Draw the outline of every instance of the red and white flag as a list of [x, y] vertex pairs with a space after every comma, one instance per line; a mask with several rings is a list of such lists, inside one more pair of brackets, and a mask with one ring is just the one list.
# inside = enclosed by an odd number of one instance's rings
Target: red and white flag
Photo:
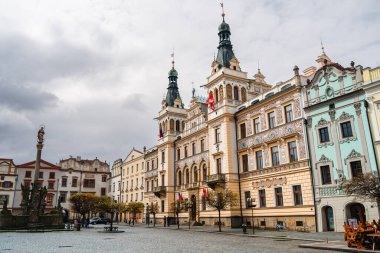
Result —
[[214, 98], [212, 90], [209, 94], [209, 96], [206, 102], [206, 104], [208, 104], [212, 110], [213, 111], [215, 111], [214, 102]]

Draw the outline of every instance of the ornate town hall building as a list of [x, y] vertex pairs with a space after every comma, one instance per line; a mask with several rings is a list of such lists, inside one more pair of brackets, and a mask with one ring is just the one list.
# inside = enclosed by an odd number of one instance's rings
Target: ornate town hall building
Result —
[[250, 225], [252, 213], [246, 199], [254, 197], [256, 204], [253, 213], [255, 226], [275, 228], [278, 224], [294, 230], [315, 230], [313, 190], [306, 141], [305, 127], [301, 94], [302, 82], [306, 83], [306, 77], [300, 76], [297, 66], [294, 70], [294, 77], [273, 87], [265, 82], [265, 77], [260, 70], [251, 78], [241, 68], [232, 46], [230, 26], [225, 22], [223, 13], [223, 20], [218, 29], [219, 42], [217, 58], [211, 63], [211, 73], [205, 86], [208, 94], [212, 94], [215, 102], [212, 108], [208, 106], [204, 98], [198, 97], [193, 93], [189, 108], [185, 108], [179, 92], [178, 81], [178, 73], [175, 69], [174, 63], [168, 75], [169, 82], [166, 98], [162, 101], [161, 110], [157, 118], [160, 136], [157, 145], [145, 153], [146, 157], [152, 160], [149, 167], [147, 161], [145, 181], [146, 188], [145, 201], [158, 203], [160, 210], [156, 217], [162, 221], [164, 216], [173, 218], [172, 204], [180, 195], [187, 202], [191, 201], [191, 205], [179, 215], [181, 223], [192, 221], [212, 225], [217, 222], [217, 212], [206, 205], [204, 197], [210, 189], [227, 188], [238, 194], [239, 198], [238, 205], [222, 212], [222, 220], [225, 226], [239, 227], [242, 221]]

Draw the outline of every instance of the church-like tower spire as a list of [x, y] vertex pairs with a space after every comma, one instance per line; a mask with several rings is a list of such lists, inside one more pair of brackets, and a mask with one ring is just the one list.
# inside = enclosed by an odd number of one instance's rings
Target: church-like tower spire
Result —
[[230, 40], [230, 36], [231, 34], [229, 25], [225, 22], [225, 15], [223, 5], [223, 3], [221, 3], [222, 11], [222, 22], [219, 26], [218, 30], [219, 40], [218, 52], [216, 60], [219, 64], [220, 67], [230, 67], [230, 62], [233, 57], [234, 59], [234, 52], [233, 54], [232, 44]]
[[[174, 57], [174, 53], [173, 51], [172, 58], [172, 67], [168, 74], [169, 84], [167, 89], [168, 91], [167, 92], [165, 102], [167, 107], [168, 106], [184, 108], [179, 92], [177, 81], [178, 77], [178, 73], [175, 69], [174, 64], [175, 64]], [[175, 103], [178, 98], [179, 101], [178, 106], [175, 106], [176, 103]]]

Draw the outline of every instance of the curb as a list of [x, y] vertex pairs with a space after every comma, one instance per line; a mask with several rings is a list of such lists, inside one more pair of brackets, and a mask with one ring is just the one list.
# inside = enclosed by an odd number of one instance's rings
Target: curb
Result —
[[[256, 238], [254, 237], [260, 238], [279, 239], [296, 240], [301, 241], [320, 242], [325, 242], [324, 240], [300, 238], [284, 236], [275, 236], [259, 235], [255, 235], [241, 234], [225, 232], [212, 231], [198, 230], [192, 230], [180, 228], [179, 230], [192, 232], [210, 233], [227, 235], [234, 236], [245, 237], [249, 237]], [[147, 228], [161, 229], [174, 230], [178, 231], [177, 227], [176, 229], [159, 227], [144, 227]]]

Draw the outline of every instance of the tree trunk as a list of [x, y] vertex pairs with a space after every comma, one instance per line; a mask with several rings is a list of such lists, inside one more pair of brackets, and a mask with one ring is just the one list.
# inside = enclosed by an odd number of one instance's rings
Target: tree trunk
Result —
[[112, 211], [111, 216], [110, 227], [110, 231], [112, 231], [113, 227], [114, 211], [113, 213]]
[[219, 232], [221, 232], [221, 212], [219, 208], [218, 211], [218, 215], [219, 219], [218, 224], [219, 228]]
[[179, 230], [180, 224], [179, 217], [179, 213], [177, 211], [177, 224]]

